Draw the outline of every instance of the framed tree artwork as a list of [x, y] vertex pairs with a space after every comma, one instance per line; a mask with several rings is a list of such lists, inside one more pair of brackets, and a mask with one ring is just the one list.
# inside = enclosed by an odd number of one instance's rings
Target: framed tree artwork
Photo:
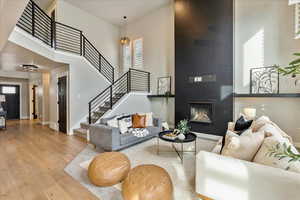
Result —
[[160, 95], [164, 95], [169, 93], [170, 95], [171, 91], [171, 76], [166, 76], [168, 77], [160, 77], [158, 78], [157, 89], [157, 94]]

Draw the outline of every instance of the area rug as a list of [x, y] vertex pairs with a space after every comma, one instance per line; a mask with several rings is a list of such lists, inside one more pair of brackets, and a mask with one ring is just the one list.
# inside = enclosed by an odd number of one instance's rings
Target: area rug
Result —
[[[164, 142], [160, 140], [160, 153], [157, 155], [157, 138], [145, 142], [121, 151], [129, 157], [132, 167], [143, 164], [155, 164], [165, 169], [170, 174], [174, 187], [174, 200], [196, 200], [197, 198], [195, 192], [195, 155], [192, 153], [185, 153], [183, 164], [177, 154], [172, 148], [170, 143]], [[87, 167], [90, 161], [97, 155], [103, 152], [102, 150], [92, 148], [91, 146], [87, 146], [83, 151], [76, 156], [76, 158], [64, 169], [68, 174], [78, 181], [91, 192], [101, 200], [122, 200], [120, 188], [120, 184], [112, 187], [97, 187], [92, 185], [89, 181], [87, 175]], [[198, 138], [197, 143], [197, 153], [201, 150], [210, 151], [216, 143], [215, 141], [207, 140]], [[184, 148], [189, 151], [194, 149], [194, 143], [185, 144]]]

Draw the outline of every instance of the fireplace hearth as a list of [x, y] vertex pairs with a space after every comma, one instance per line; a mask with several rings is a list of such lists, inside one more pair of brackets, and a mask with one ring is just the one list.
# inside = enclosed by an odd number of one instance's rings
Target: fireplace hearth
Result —
[[191, 102], [189, 103], [190, 107], [190, 122], [199, 123], [212, 124], [213, 122], [213, 113], [214, 115], [213, 108], [213, 104], [214, 103], [205, 101], [202, 101], [198, 102]]

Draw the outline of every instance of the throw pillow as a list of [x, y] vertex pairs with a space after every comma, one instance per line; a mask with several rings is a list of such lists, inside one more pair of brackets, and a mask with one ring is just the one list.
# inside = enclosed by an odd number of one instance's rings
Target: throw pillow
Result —
[[288, 171], [296, 172], [300, 173], [300, 162], [289, 162], [290, 158], [278, 158], [269, 155], [269, 150], [273, 147], [278, 144], [283, 145], [285, 142], [288, 146], [292, 145], [292, 150], [294, 153], [298, 153], [298, 152], [294, 146], [290, 143], [288, 139], [284, 138], [280, 138], [273, 136], [265, 138], [263, 143], [260, 149], [257, 153], [253, 161], [253, 162], [273, 167], [284, 169]]
[[135, 128], [146, 128], [146, 115], [142, 115], [134, 114], [136, 115], [132, 115], [132, 127]]
[[140, 115], [146, 115], [146, 127], [153, 126], [153, 113], [151, 112], [149, 113], [137, 113]]
[[251, 129], [247, 129], [241, 136], [233, 132], [229, 131], [226, 135], [225, 141], [225, 145], [222, 150], [221, 154], [225, 156], [227, 156], [239, 159], [248, 161], [252, 161], [255, 155], [259, 149], [264, 139], [264, 132], [257, 132], [253, 133]]
[[251, 125], [253, 121], [254, 120], [246, 120], [244, 116], [242, 115], [236, 122], [235, 124], [234, 131], [242, 131], [248, 129]]
[[256, 132], [262, 127], [266, 124], [271, 123], [271, 119], [270, 121], [269, 117], [265, 116], [262, 116], [260, 117], [252, 123], [251, 128], [254, 132]]
[[118, 124], [118, 120], [117, 120], [119, 117], [120, 116], [116, 116], [111, 119], [107, 121], [107, 124], [108, 126], [118, 128], [119, 127]]
[[132, 119], [130, 115], [128, 116], [124, 116], [120, 118], [118, 118], [119, 129], [120, 129], [121, 134], [126, 134], [124, 133], [128, 132], [128, 130], [131, 126], [132, 128]]

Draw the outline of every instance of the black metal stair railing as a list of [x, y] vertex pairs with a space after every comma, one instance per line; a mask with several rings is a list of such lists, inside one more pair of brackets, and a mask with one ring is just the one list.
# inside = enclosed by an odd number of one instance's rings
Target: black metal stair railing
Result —
[[110, 83], [114, 83], [114, 68], [107, 60], [84, 35], [82, 31], [67, 25], [55, 21], [44, 12], [34, 1], [30, 0], [19, 20], [17, 26], [33, 36], [37, 38], [46, 44], [56, 49], [73, 53], [81, 55], [89, 61]]
[[17, 26], [33, 36], [33, 37], [37, 38], [46, 44], [58, 50], [69, 52], [81, 55], [105, 77], [111, 84], [111, 85], [89, 102], [89, 115], [88, 120], [90, 124], [95, 122], [109, 110], [112, 109], [114, 104], [116, 103], [126, 94], [133, 91], [145, 91], [150, 92], [150, 73], [141, 70], [131, 69], [114, 82], [114, 68], [89, 40], [85, 36], [82, 31], [67, 25], [55, 21], [44, 12], [34, 1], [30, 0], [19, 20]]
[[150, 92], [150, 73], [145, 71], [135, 69], [131, 69], [123, 75], [111, 85], [98, 95], [89, 102], [89, 116], [88, 118], [89, 124], [95, 123], [99, 119], [109, 110], [111, 110], [116, 103], [126, 94], [132, 92]]

